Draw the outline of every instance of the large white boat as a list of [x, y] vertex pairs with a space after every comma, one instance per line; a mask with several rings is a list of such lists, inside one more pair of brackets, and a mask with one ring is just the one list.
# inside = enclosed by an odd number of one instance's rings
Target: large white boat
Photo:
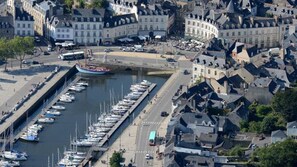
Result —
[[86, 88], [82, 86], [77, 86], [73, 85], [75, 86], [70, 86], [69, 89], [70, 90], [78, 92], [80, 92]]
[[39, 118], [38, 121], [40, 123], [53, 123], [54, 121], [54, 119], [52, 118]]
[[58, 110], [65, 110], [66, 108], [64, 106], [58, 105], [53, 105], [51, 108]]
[[99, 75], [103, 75], [110, 72], [110, 69], [108, 69], [104, 67], [99, 67], [91, 65], [86, 64], [82, 65], [84, 64], [76, 64], [76, 68], [79, 72], [87, 74]]
[[22, 134], [20, 138], [20, 139], [31, 142], [38, 142], [39, 140], [38, 136], [30, 133], [26, 133], [26, 132]]
[[71, 144], [75, 146], [82, 147], [90, 147], [95, 143], [86, 139], [79, 139], [74, 141], [71, 143]]
[[72, 101], [70, 98], [66, 97], [61, 97], [60, 96], [59, 101], [67, 103], [71, 103]]
[[21, 153], [14, 151], [4, 151], [3, 155], [4, 157], [5, 158], [10, 160], [19, 161], [23, 161], [27, 160], [27, 154], [23, 153]]
[[16, 167], [20, 166], [20, 163], [18, 161], [14, 161], [0, 160], [0, 167]]
[[53, 110], [49, 110], [45, 112], [48, 114], [51, 114], [55, 116], [60, 116], [61, 114], [61, 112], [59, 111]]

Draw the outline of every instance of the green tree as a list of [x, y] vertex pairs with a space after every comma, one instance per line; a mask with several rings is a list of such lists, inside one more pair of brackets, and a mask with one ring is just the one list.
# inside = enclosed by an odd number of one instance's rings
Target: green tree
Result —
[[237, 145], [234, 147], [230, 150], [229, 149], [228, 155], [230, 156], [234, 156], [243, 157], [244, 155], [244, 150], [238, 145]]
[[287, 121], [292, 121], [297, 119], [297, 90], [293, 89], [288, 89], [283, 92], [279, 92], [273, 97], [272, 102], [272, 109], [276, 112], [278, 112], [282, 114], [282, 115], [286, 120]]
[[110, 159], [110, 163], [111, 167], [120, 167], [120, 164], [123, 160], [122, 154], [120, 152], [116, 152], [116, 150], [112, 155], [112, 157]]
[[7, 71], [7, 67], [8, 61], [9, 58], [13, 58], [14, 57], [13, 54], [11, 46], [11, 41], [7, 40], [8, 39], [1, 38], [0, 41], [0, 59], [4, 60], [5, 64], [4, 69], [4, 71]]
[[297, 147], [297, 143], [293, 140], [289, 139], [282, 142], [279, 142], [271, 145], [267, 147], [257, 149], [253, 154], [252, 158], [257, 160], [260, 167], [293, 167], [297, 166], [297, 151], [296, 153]]
[[65, 0], [65, 3], [69, 11], [71, 11], [72, 7], [74, 4], [74, 0]]
[[261, 133], [261, 122], [259, 122], [251, 121], [249, 124], [249, 132], [254, 132]]
[[272, 131], [273, 131], [278, 129], [277, 125], [278, 119], [277, 117], [272, 115], [267, 115], [269, 116], [265, 117], [261, 123], [261, 132], [266, 134], [270, 134], [271, 132]]
[[11, 46], [13, 54], [14, 55], [16, 59], [20, 61], [20, 68], [22, 68], [22, 62], [25, 58], [28, 53], [32, 53], [32, 52], [34, 48], [34, 39], [31, 37], [20, 37], [18, 36], [14, 38], [9, 42], [11, 42]]
[[271, 106], [267, 105], [258, 105], [256, 108], [256, 112], [258, 117], [264, 117], [265, 116], [272, 111], [272, 110]]
[[85, 1], [83, 0], [79, 0], [79, 8], [85, 8]]
[[107, 0], [93, 0], [90, 5], [90, 8], [107, 8], [109, 4]]

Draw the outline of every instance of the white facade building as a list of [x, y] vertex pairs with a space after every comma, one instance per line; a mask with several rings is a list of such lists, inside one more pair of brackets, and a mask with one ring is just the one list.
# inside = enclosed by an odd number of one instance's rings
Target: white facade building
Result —
[[99, 43], [102, 43], [103, 34], [103, 30], [104, 20], [103, 22], [104, 14], [104, 9], [73, 9], [72, 14], [72, 24], [74, 31], [74, 42], [77, 44], [86, 45], [84, 44], [99, 45]]
[[19, 8], [15, 8], [14, 22], [14, 32], [15, 36], [34, 36], [34, 21], [33, 17], [23, 10], [24, 9]]
[[105, 44], [109, 43], [113, 43], [117, 41], [115, 40], [122, 37], [126, 37], [137, 36], [138, 30], [138, 23], [135, 14], [126, 14], [124, 15], [116, 16], [112, 16], [108, 19], [106, 19], [104, 23], [103, 36], [103, 41]]
[[71, 16], [53, 16], [53, 17], [47, 20], [47, 35], [48, 39], [50, 39], [55, 42], [73, 41], [74, 39], [74, 33], [71, 21]]
[[137, 6], [135, 4], [126, 2], [119, 1], [115, 0], [113, 3], [109, 3], [109, 9], [110, 9], [115, 12], [116, 15], [122, 15], [134, 13], [135, 15], [137, 12]]

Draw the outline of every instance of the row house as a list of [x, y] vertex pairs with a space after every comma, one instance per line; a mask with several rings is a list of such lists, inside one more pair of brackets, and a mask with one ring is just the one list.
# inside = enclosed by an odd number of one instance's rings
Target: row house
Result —
[[10, 39], [14, 37], [14, 33], [13, 20], [12, 16], [0, 16], [0, 35], [3, 39], [4, 38]]
[[125, 15], [111, 16], [105, 19], [104, 23], [103, 36], [103, 43], [106, 44], [114, 43], [116, 39], [123, 37], [128, 37], [137, 36], [138, 30], [138, 23], [135, 14], [123, 14]]
[[32, 16], [21, 8], [15, 7], [14, 8], [13, 14], [14, 20], [14, 32], [15, 36], [34, 36], [34, 20]]
[[61, 16], [53, 16], [49, 19], [47, 19], [47, 38], [51, 40], [53, 42], [59, 42], [70, 41], [74, 41], [74, 33], [72, 25], [72, 20], [70, 15], [65, 15]]
[[74, 33], [74, 42], [78, 44], [95, 44], [100, 45], [98, 44], [102, 43], [103, 37], [104, 15], [105, 11], [104, 9], [73, 9], [72, 14], [72, 25]]

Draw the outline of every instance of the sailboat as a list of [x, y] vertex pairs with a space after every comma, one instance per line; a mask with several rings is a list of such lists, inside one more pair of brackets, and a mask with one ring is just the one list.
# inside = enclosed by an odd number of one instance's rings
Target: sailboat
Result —
[[[79, 72], [87, 74], [99, 75], [103, 75], [109, 73], [110, 71], [111, 70], [105, 67], [102, 67], [94, 65], [88, 64], [85, 58], [85, 63], [78, 63], [76, 64], [76, 68]], [[86, 52], [84, 53], [86, 54]], [[88, 56], [84, 56], [86, 57]]]

